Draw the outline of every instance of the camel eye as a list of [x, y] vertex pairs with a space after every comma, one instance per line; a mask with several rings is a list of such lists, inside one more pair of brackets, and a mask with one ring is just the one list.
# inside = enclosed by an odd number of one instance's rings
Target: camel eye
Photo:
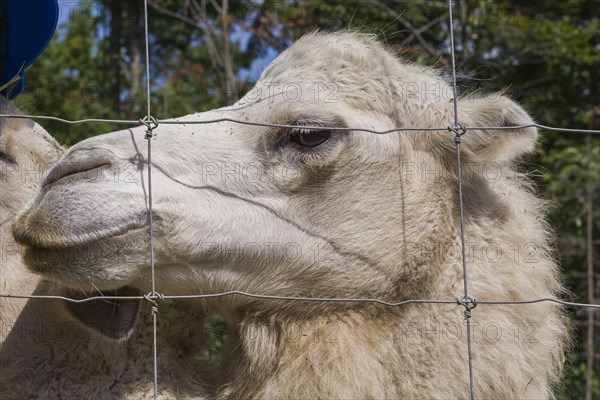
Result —
[[289, 136], [289, 140], [294, 143], [303, 147], [309, 148], [313, 148], [323, 144], [329, 140], [331, 136], [331, 130], [322, 130], [300, 129], [294, 129]]
[[5, 162], [11, 164], [16, 164], [16, 163], [15, 159], [6, 152], [1, 148], [0, 149], [0, 162]]

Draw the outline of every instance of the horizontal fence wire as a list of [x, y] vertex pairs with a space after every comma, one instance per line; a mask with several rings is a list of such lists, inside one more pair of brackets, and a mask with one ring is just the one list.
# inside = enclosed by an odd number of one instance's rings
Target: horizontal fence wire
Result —
[[[311, 297], [284, 296], [259, 294], [240, 291], [229, 291], [225, 292], [206, 294], [172, 295], [157, 293], [153, 296], [152, 294], [132, 296], [93, 296], [82, 298], [71, 298], [66, 296], [52, 295], [30, 295], [0, 294], [0, 298], [15, 299], [48, 299], [61, 300], [74, 303], [82, 303], [91, 301], [112, 300], [139, 300], [198, 299], [206, 299], [226, 297], [236, 295], [251, 298], [271, 300], [313, 302], [361, 302], [377, 304], [386, 306], [395, 307], [411, 304], [456, 304], [458, 300], [418, 299], [413, 299], [395, 302], [371, 298], [333, 298]], [[596, 308], [600, 308], [600, 304], [593, 304], [574, 302], [553, 298], [541, 298], [521, 300], [478, 300], [477, 305], [516, 305], [531, 304], [545, 302], [550, 302], [566, 306]]]
[[[343, 127], [311, 125], [300, 125], [286, 124], [264, 123], [240, 120], [232, 118], [217, 118], [219, 119], [201, 120], [187, 120], [183, 121], [167, 120], [162, 120], [158, 119], [154, 120], [157, 125], [198, 125], [213, 124], [227, 122], [244, 125], [273, 128], [278, 128], [320, 130], [326, 130], [348, 132], [362, 132], [376, 134], [387, 134], [396, 132], [411, 131], [449, 131], [448, 127], [399, 127], [386, 130], [376, 130], [358, 127]], [[36, 120], [50, 120], [64, 123], [72, 125], [91, 123], [110, 123], [126, 125], [131, 125], [135, 127], [145, 126], [144, 119], [136, 120], [114, 119], [91, 119], [71, 120], [50, 116], [20, 115], [16, 115], [0, 114], [0, 118], [29, 119]], [[484, 130], [514, 130], [532, 128], [537, 128], [550, 131], [580, 133], [600, 135], [600, 130], [554, 127], [535, 123], [524, 125], [498, 126], [474, 126], [462, 125], [466, 131]]]

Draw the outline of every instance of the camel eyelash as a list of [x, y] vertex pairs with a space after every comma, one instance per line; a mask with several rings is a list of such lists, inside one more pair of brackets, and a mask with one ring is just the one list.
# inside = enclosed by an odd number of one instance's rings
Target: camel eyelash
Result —
[[[280, 134], [279, 140], [276, 146], [277, 150], [286, 162], [292, 165], [316, 165], [327, 164], [332, 160], [336, 158], [343, 148], [343, 144], [348, 136], [347, 132], [328, 129], [290, 128]], [[310, 124], [310, 126], [319, 126]]]
[[300, 150], [306, 151], [315, 150], [340, 136], [345, 133], [328, 128], [331, 127], [345, 127], [345, 125], [338, 117], [328, 118], [303, 117], [296, 119], [290, 123], [293, 127], [282, 129], [280, 132], [280, 139], [278, 144], [281, 146], [292, 146]]

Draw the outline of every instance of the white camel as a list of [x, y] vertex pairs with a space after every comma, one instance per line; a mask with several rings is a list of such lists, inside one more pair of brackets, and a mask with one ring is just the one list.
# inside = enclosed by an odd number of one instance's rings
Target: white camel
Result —
[[[43, 172], [48, 168], [65, 152], [48, 133], [37, 124], [30, 120], [14, 119], [0, 119], [0, 241], [1, 245], [0, 274], [0, 293], [14, 293], [31, 294], [35, 289], [39, 280], [38, 276], [27, 271], [23, 265], [18, 245], [14, 241], [11, 231], [12, 220], [20, 208], [24, 206], [27, 201], [33, 198], [38, 188]], [[27, 302], [23, 300], [0, 298], [0, 343], [3, 342], [12, 325]], [[19, 111], [6, 99], [0, 95], [0, 114], [21, 115]]]
[[[404, 131], [381, 135], [333, 128], [385, 130], [397, 127], [447, 127], [454, 119], [449, 87], [434, 71], [398, 60], [371, 37], [352, 33], [316, 34], [307, 35], [278, 57], [264, 72], [256, 87], [234, 106], [177, 119], [178, 125], [160, 124], [152, 153], [156, 239], [156, 274], [158, 291], [169, 294], [206, 294], [236, 290], [266, 295], [336, 298], [374, 298], [389, 301], [413, 299], [456, 299], [463, 296], [463, 274], [460, 260], [454, 134], [442, 131]], [[234, 332], [216, 393], [218, 399], [335, 399], [465, 398], [469, 393], [469, 377], [462, 305], [414, 304], [392, 307], [356, 302], [306, 302], [231, 296], [206, 300], [208, 306], [224, 315]], [[144, 127], [102, 135], [75, 145], [49, 173], [38, 196], [18, 218], [13, 233], [25, 247], [28, 267], [48, 279], [83, 290], [131, 287], [148, 292], [149, 284], [145, 131]], [[480, 300], [517, 300], [556, 296], [561, 290], [543, 216], [543, 205], [515, 169], [515, 161], [532, 150], [538, 134], [534, 128], [510, 130], [469, 130], [462, 139], [468, 267], [470, 294]], [[548, 302], [528, 305], [479, 305], [473, 312], [474, 333], [473, 354], [475, 394], [477, 398], [552, 398], [552, 388], [560, 374], [566, 331], [560, 308]], [[467, 126], [511, 126], [531, 123], [530, 118], [516, 103], [503, 96], [459, 100], [459, 120]], [[223, 118], [276, 125], [268, 127], [226, 121], [209, 124], [192, 123]]]
[[[65, 398], [72, 399], [132, 399], [153, 398], [152, 346], [152, 321], [148, 306], [143, 307], [139, 316], [140, 301], [108, 301], [73, 304], [55, 300], [27, 300], [0, 298], [0, 398], [8, 400]], [[1, 293], [21, 295], [39, 294], [44, 295], [52, 294], [82, 297], [82, 293], [45, 282], [24, 268], [18, 246], [12, 239], [10, 228], [13, 217], [25, 202], [33, 198], [44, 170], [57, 160], [64, 151], [42, 127], [27, 119], [0, 118], [0, 145], [1, 181], [0, 214], [2, 241], [2, 261], [0, 265]], [[172, 303], [163, 308], [159, 328], [159, 341], [161, 348], [160, 398], [205, 399], [208, 392], [210, 371], [206, 363], [199, 356], [203, 341], [201, 323], [203, 312], [199, 305]], [[4, 98], [0, 96], [0, 114], [19, 115], [19, 111]], [[115, 294], [140, 294], [128, 288]]]

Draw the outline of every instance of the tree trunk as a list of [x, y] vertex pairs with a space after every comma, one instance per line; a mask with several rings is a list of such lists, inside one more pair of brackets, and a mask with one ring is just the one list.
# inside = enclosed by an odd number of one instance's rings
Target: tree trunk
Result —
[[111, 98], [116, 109], [119, 109], [121, 103], [120, 99], [121, 81], [121, 72], [120, 67], [122, 63], [120, 53], [122, 32], [121, 28], [122, 10], [123, 1], [119, 0], [111, 0], [108, 2], [110, 13], [110, 36], [109, 40], [110, 56], [110, 65], [108, 66], [109, 72], [107, 76], [111, 77], [111, 84], [109, 89]]
[[128, 93], [131, 97], [135, 106], [133, 110], [129, 110], [134, 114], [139, 114], [140, 109], [137, 95], [140, 90], [144, 87], [143, 83], [144, 69], [145, 35], [144, 23], [142, 19], [143, 11], [142, 3], [133, 2], [135, 3], [128, 3], [127, 16], [128, 29], [125, 35], [125, 45], [130, 58], [130, 63], [128, 69], [130, 77], [131, 86]]
[[235, 75], [233, 71], [233, 59], [230, 53], [230, 40], [229, 35], [230, 33], [229, 28], [230, 22], [228, 12], [228, 0], [223, 0], [221, 8], [222, 37], [223, 51], [223, 59], [225, 70], [225, 79], [224, 86], [227, 105], [231, 105], [237, 101], [237, 92], [236, 88]]

